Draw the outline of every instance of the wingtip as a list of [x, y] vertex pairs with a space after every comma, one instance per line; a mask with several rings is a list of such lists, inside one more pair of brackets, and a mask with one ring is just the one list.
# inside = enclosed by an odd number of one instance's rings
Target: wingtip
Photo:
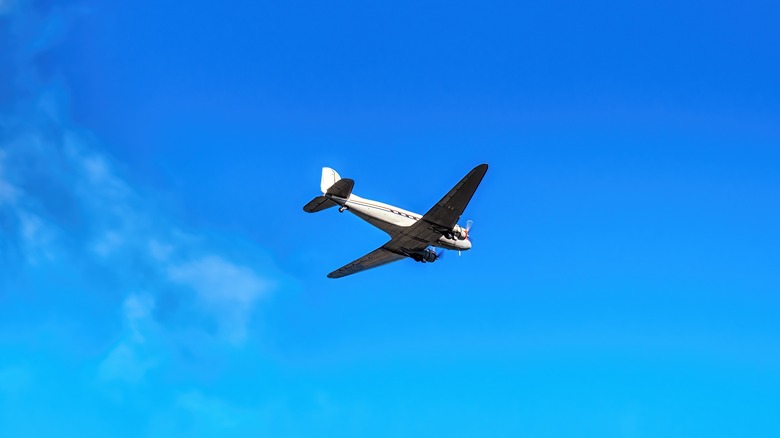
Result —
[[483, 174], [487, 172], [488, 168], [488, 164], [487, 163], [483, 163], [476, 166], [472, 171], [472, 172], [476, 172], [481, 173]]

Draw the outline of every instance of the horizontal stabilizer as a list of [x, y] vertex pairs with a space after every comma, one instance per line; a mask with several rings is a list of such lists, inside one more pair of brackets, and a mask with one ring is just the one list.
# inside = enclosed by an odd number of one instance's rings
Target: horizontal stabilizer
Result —
[[354, 180], [348, 178], [344, 178], [339, 180], [328, 189], [326, 193], [328, 195], [345, 199], [348, 199], [351, 194], [352, 190], [354, 186]]
[[318, 196], [313, 199], [303, 207], [303, 210], [308, 213], [313, 213], [318, 212], [337, 205], [334, 201], [324, 196]]

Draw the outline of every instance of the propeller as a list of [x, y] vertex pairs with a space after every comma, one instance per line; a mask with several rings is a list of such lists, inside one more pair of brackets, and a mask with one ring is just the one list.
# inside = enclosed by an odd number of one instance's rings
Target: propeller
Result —
[[[473, 221], [471, 220], [467, 220], [466, 225], [466, 227], [464, 229], [465, 234], [464, 239], [470, 241], [469, 232], [473, 224]], [[461, 256], [461, 251], [458, 251], [458, 255]]]
[[465, 238], [468, 239], [469, 239], [469, 232], [473, 224], [473, 221], [471, 220], [467, 220], [465, 230]]
[[445, 251], [444, 249], [440, 249], [437, 253], [436, 251], [436, 260], [440, 260], [443, 258]]

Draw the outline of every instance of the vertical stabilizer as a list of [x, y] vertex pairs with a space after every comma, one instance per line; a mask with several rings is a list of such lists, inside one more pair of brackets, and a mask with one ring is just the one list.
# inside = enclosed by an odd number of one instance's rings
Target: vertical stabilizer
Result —
[[341, 179], [338, 173], [334, 169], [327, 167], [323, 167], [322, 171], [321, 186], [321, 191], [324, 195], [328, 190], [331, 187], [338, 181]]

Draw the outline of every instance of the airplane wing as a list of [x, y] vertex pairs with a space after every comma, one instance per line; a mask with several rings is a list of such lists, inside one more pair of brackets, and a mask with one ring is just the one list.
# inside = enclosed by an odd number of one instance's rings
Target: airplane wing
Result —
[[346, 265], [339, 269], [328, 274], [328, 278], [339, 278], [396, 261], [403, 259], [409, 254], [421, 251], [440, 239], [441, 233], [425, 221], [420, 220], [403, 231], [381, 247], [366, 255]]
[[488, 168], [488, 164], [482, 164], [477, 166], [473, 169], [436, 204], [421, 219], [441, 229], [451, 230], [457, 223], [471, 199], [478, 186], [481, 182]]
[[339, 278], [396, 261], [403, 259], [409, 254], [421, 251], [440, 239], [441, 233], [425, 221], [420, 220], [397, 235], [384, 245], [370, 253], [346, 265], [339, 269], [328, 274], [328, 278]]
[[328, 278], [339, 278], [396, 261], [403, 259], [406, 255], [396, 253], [386, 248], [385, 245], [358, 259], [334, 271], [327, 275]]

